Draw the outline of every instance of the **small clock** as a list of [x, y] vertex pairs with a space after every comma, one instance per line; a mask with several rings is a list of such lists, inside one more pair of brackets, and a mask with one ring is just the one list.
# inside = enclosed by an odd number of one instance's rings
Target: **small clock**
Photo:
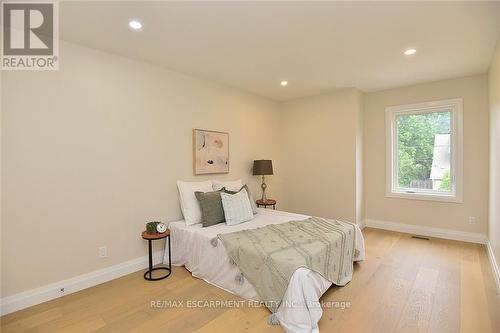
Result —
[[152, 234], [160, 233], [164, 233], [167, 229], [167, 227], [164, 223], [155, 221], [154, 222], [150, 222], [146, 223], [146, 229], [147, 233]]
[[158, 223], [156, 227], [156, 229], [158, 233], [162, 233], [166, 232], [167, 228], [166, 224], [162, 223]]

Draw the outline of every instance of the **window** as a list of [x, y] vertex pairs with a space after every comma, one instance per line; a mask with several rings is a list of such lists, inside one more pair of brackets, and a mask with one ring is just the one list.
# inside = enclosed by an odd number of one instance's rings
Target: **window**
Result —
[[457, 99], [390, 107], [386, 109], [387, 148], [386, 177], [386, 196], [393, 197], [428, 200], [462, 202], [462, 99]]

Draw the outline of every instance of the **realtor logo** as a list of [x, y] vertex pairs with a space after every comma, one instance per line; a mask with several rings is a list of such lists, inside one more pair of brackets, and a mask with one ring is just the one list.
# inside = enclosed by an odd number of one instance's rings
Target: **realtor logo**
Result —
[[1, 33], [2, 40], [1, 65], [1, 70], [58, 70], [58, 9], [56, 1], [45, 1], [41, 2], [29, 1], [3, 1], [1, 5], [2, 30]]

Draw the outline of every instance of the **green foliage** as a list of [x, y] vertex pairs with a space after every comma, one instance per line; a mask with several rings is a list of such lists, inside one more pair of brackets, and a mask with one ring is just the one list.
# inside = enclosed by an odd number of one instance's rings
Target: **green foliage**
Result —
[[433, 159], [434, 139], [436, 134], [445, 134], [450, 133], [451, 116], [451, 112], [435, 112], [429, 113], [397, 116], [396, 120], [397, 122], [398, 154], [399, 169], [398, 174], [399, 186], [404, 187], [410, 187], [412, 181], [423, 180], [429, 179]]
[[442, 182], [440, 186], [439, 190], [444, 191], [451, 191], [451, 180], [450, 173], [449, 171], [445, 171]]

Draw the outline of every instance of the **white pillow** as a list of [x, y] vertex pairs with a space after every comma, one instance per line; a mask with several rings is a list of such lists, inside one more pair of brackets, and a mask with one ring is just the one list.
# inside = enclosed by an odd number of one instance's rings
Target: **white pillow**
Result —
[[224, 181], [212, 180], [212, 186], [214, 191], [218, 191], [222, 189], [225, 186], [226, 190], [233, 191], [239, 191], [243, 186], [242, 180], [240, 179], [236, 179], [238, 180], [228, 181]]
[[179, 190], [181, 210], [185, 221], [187, 225], [191, 225], [199, 223], [202, 221], [201, 210], [198, 201], [195, 196], [195, 191], [205, 192], [209, 192], [213, 191], [212, 187], [212, 183], [209, 179], [208, 181], [198, 182], [191, 182], [177, 181], [178, 190]]
[[226, 193], [222, 192], [221, 195], [222, 202], [226, 223], [228, 225], [235, 225], [253, 219], [253, 213], [248, 194], [246, 190], [242, 189], [241, 191], [233, 195]]

